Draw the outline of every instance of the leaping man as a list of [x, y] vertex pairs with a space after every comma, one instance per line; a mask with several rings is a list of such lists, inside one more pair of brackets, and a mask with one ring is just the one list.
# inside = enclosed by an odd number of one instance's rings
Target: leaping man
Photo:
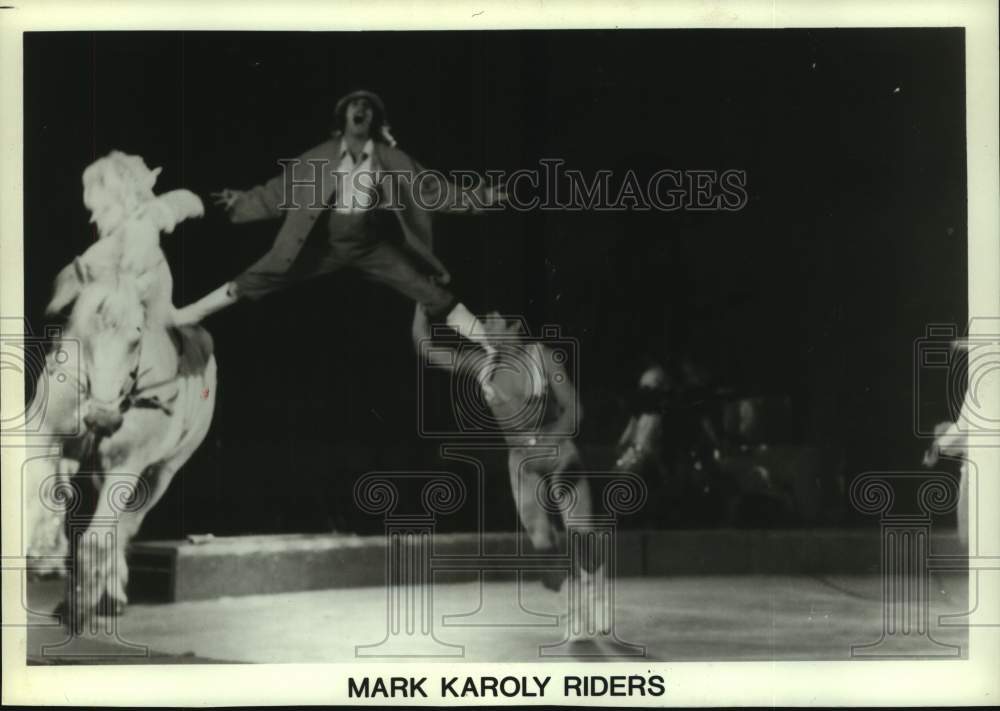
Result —
[[[285, 217], [271, 250], [243, 272], [198, 301], [178, 310], [174, 321], [179, 324], [195, 323], [241, 299], [255, 300], [296, 283], [349, 267], [359, 270], [371, 280], [387, 285], [418, 303], [433, 321], [444, 323], [492, 353], [475, 316], [446, 287], [451, 277], [432, 251], [432, 215], [434, 211], [475, 212], [503, 201], [503, 192], [482, 185], [462, 195], [454, 184], [422, 173], [422, 166], [397, 147], [390, 132], [383, 101], [371, 91], [355, 91], [339, 99], [335, 109], [335, 128], [331, 137], [290, 162], [292, 167], [263, 184], [244, 191], [227, 189], [215, 194], [216, 203], [225, 208], [232, 223]], [[405, 240], [394, 240], [393, 218], [400, 223]], [[312, 233], [316, 221], [325, 222], [323, 236]]]

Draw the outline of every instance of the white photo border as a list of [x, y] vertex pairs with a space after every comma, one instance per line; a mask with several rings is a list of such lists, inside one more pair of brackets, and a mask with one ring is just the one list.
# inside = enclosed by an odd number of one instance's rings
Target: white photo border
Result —
[[[668, 4], [649, 0], [602, 0], [598, 2], [498, 0], [416, 2], [363, 0], [334, 4], [288, 0], [279, 3], [248, 0], [101, 2], [10, 0], [16, 6], [0, 10], [0, 261], [0, 308], [6, 317], [23, 314], [23, 139], [22, 32], [33, 30], [431, 30], [614, 28], [965, 27], [966, 52], [969, 286], [969, 317], [1000, 317], [1000, 241], [998, 159], [998, 58], [997, 5], [991, 0], [967, 0], [810, 2], [799, 0], [720, 2], [685, 0]], [[489, 699], [489, 704], [670, 705], [700, 706], [921, 705], [987, 704], [1000, 698], [1000, 628], [969, 628], [968, 659], [951, 661], [737, 662], [651, 662], [584, 665], [586, 673], [635, 673], [637, 668], [664, 676], [667, 690], [663, 697]], [[25, 666], [25, 627], [3, 628], [3, 703], [74, 705], [250, 705], [347, 703], [347, 677], [391, 673], [437, 677], [453, 671], [447, 664], [299, 664], [83, 666]], [[4, 560], [20, 555], [18, 479], [6, 473], [20, 471], [21, 449], [3, 448], [2, 511]], [[462, 675], [530, 675], [539, 669], [531, 664], [462, 664]], [[969, 520], [983, 541], [991, 541], [1000, 555], [1000, 515], [989, 506], [980, 506], [982, 518]], [[19, 588], [3, 574], [4, 625], [24, 623]], [[2, 372], [4, 409], [20, 408], [23, 390], [19, 372]], [[977, 447], [970, 454], [979, 472], [1000, 472], [1000, 447]], [[986, 503], [1000, 501], [1000, 478], [986, 476], [980, 481], [979, 498]], [[1000, 604], [997, 575], [983, 577], [985, 600], [995, 608]], [[580, 664], [547, 664], [544, 669], [557, 683], [562, 675], [581, 672]], [[982, 410], [995, 421], [1000, 418], [1000, 407], [995, 399]], [[399, 700], [409, 705], [438, 704], [439, 698]], [[453, 699], [450, 703], [470, 706], [476, 699]]]

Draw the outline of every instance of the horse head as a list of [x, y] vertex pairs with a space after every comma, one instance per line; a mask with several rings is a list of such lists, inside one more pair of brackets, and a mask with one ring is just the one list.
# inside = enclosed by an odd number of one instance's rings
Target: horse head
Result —
[[141, 299], [141, 286], [136, 278], [121, 274], [98, 280], [90, 280], [86, 271], [81, 269], [78, 275], [83, 287], [74, 305], [69, 321], [69, 335], [80, 343], [81, 375], [86, 395], [83, 414], [84, 422], [92, 432], [105, 435], [113, 434], [122, 425], [123, 413], [128, 406], [128, 398], [138, 380], [142, 338], [146, 329], [145, 314]]

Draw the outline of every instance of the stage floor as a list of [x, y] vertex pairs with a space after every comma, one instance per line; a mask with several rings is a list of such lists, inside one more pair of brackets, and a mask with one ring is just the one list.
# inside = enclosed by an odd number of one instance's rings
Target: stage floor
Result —
[[[625, 578], [615, 585], [616, 632], [621, 641], [644, 647], [646, 659], [665, 661], [750, 660], [844, 660], [852, 658], [852, 646], [878, 641], [884, 625], [879, 576], [710, 576]], [[31, 621], [28, 637], [29, 663], [304, 663], [378, 661], [356, 657], [356, 646], [378, 643], [387, 635], [387, 608], [385, 588], [338, 589], [152, 605], [132, 605], [118, 621], [117, 631], [66, 641], [66, 631], [43, 613], [53, 609], [62, 591], [56, 580], [30, 587]], [[537, 581], [522, 584], [519, 608], [516, 582], [445, 583], [433, 585], [434, 632], [440, 643], [461, 647], [433, 647], [422, 651], [461, 655], [455, 661], [484, 662], [568, 661], [566, 656], [542, 656], [539, 648], [564, 640], [568, 585], [559, 594], [546, 590]], [[939, 643], [959, 646], [961, 657], [967, 653], [965, 627], [940, 624], [939, 615], [958, 615], [968, 609], [965, 575], [936, 575], [930, 582], [930, 636]], [[629, 661], [618, 654], [637, 650], [604, 640], [550, 650], [584, 661]], [[911, 634], [904, 648], [917, 655], [934, 654], [934, 644]], [[475, 617], [449, 617], [474, 612], [484, 599], [486, 604]], [[384, 646], [369, 652], [376, 655], [396, 651]]]

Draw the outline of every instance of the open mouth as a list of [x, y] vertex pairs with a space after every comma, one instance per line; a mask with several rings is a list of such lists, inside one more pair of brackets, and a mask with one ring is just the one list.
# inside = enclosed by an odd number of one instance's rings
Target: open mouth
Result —
[[368, 116], [366, 113], [360, 113], [353, 116], [353, 123], [356, 125], [361, 125], [367, 120]]

